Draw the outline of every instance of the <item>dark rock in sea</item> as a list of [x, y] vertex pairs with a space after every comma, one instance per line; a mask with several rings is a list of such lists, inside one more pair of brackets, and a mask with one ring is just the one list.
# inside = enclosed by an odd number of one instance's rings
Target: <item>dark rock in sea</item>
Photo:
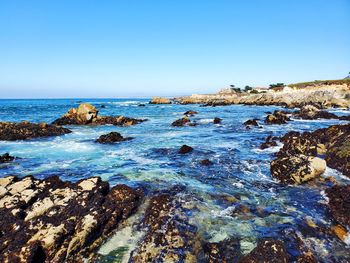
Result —
[[140, 225], [146, 232], [142, 239], [139, 242], [136, 249], [131, 254], [129, 262], [141, 263], [146, 262], [196, 262], [196, 256], [195, 249], [200, 245], [197, 237], [196, 228], [187, 221], [185, 214], [180, 202], [177, 201], [174, 196], [166, 193], [161, 193], [152, 197], [147, 208], [143, 219]]
[[138, 107], [145, 107], [147, 105], [143, 104], [139, 104]]
[[205, 166], [209, 166], [213, 164], [212, 163], [209, 159], [205, 159], [200, 161], [201, 165]]
[[220, 124], [222, 120], [221, 118], [215, 117], [213, 121], [214, 124]]
[[68, 129], [54, 125], [51, 125], [44, 123], [37, 124], [24, 121], [25, 122], [18, 123], [4, 122], [0, 122], [0, 140], [14, 141], [15, 140], [23, 140], [36, 138], [43, 137], [57, 136], [70, 133], [72, 132]]
[[210, 243], [206, 242], [203, 245], [203, 249], [206, 261], [207, 262], [213, 263], [220, 262], [238, 262], [239, 257], [241, 256], [240, 251], [240, 244], [239, 240], [235, 239], [225, 239], [225, 240], [218, 242], [214, 242]]
[[271, 135], [267, 137], [264, 143], [261, 144], [259, 148], [262, 150], [272, 147], [278, 146], [277, 145], [276, 139], [277, 140], [280, 138], [276, 137], [275, 137]]
[[243, 123], [245, 126], [259, 126], [258, 122], [256, 121], [259, 119], [250, 119], [246, 121]]
[[0, 179], [0, 223], [1, 227], [0, 234], [0, 262], [82, 262], [94, 256], [95, 251], [102, 243], [119, 226], [121, 222], [132, 214], [138, 206], [143, 197], [142, 193], [125, 185], [117, 185], [111, 188], [108, 183], [103, 181], [98, 177], [81, 180], [75, 183], [64, 182], [55, 176], [40, 180], [29, 177], [19, 178], [12, 176]]
[[268, 125], [277, 124], [286, 124], [288, 120], [289, 122], [290, 120], [286, 112], [282, 111], [276, 111], [272, 114], [267, 115], [266, 119], [265, 120], [265, 124], [270, 124]]
[[125, 141], [133, 139], [131, 137], [125, 138], [119, 133], [117, 132], [112, 132], [104, 135], [102, 135], [95, 141], [102, 144], [104, 144], [113, 143]]
[[239, 263], [259, 263], [263, 262], [276, 263], [287, 263], [289, 259], [289, 257], [284, 244], [282, 241], [276, 240], [272, 240], [266, 239], [268, 240], [260, 240], [258, 243], [257, 247], [252, 250], [249, 254], [245, 256], [240, 260], [239, 259]]
[[184, 114], [184, 115], [191, 116], [198, 114], [198, 112], [196, 111], [188, 110], [190, 111], [186, 111]]
[[350, 185], [342, 186], [337, 185], [330, 188], [326, 189], [326, 194], [329, 199], [328, 205], [332, 215], [339, 223], [344, 225], [350, 227]]
[[106, 108], [106, 106], [105, 105], [101, 105], [100, 108]]
[[189, 146], [185, 145], [184, 145], [179, 149], [178, 153], [181, 154], [186, 154], [193, 151], [193, 148]]
[[65, 115], [60, 118], [55, 120], [52, 124], [61, 125], [103, 125], [110, 124], [118, 126], [128, 126], [137, 124], [146, 121], [143, 119], [136, 119], [123, 116], [98, 116], [98, 110], [93, 106], [87, 103], [82, 103], [84, 104], [80, 104], [78, 108], [73, 108], [68, 111]]
[[5, 163], [10, 162], [16, 159], [15, 158], [15, 157], [9, 155], [9, 153], [4, 153], [6, 154], [0, 155], [0, 163]]
[[171, 125], [175, 127], [182, 127], [187, 125], [188, 126], [193, 126], [196, 124], [192, 123], [191, 123], [190, 119], [186, 117], [184, 117], [182, 118], [177, 120], [172, 123]]

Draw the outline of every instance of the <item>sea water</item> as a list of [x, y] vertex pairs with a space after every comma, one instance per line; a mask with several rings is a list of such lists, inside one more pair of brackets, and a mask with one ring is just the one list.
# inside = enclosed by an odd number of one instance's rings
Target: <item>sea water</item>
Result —
[[[195, 224], [207, 240], [215, 242], [235, 236], [241, 240], [241, 248], [250, 251], [255, 245], [258, 238], [265, 237], [279, 237], [289, 231], [298, 229], [309, 218], [326, 227], [330, 227], [332, 223], [325, 204], [327, 201], [323, 193], [324, 189], [306, 184], [299, 186], [283, 186], [273, 179], [270, 172], [270, 162], [281, 145], [263, 150], [258, 148], [268, 135], [280, 136], [290, 131], [309, 131], [340, 123], [338, 120], [293, 120], [284, 125], [262, 125], [267, 112], [282, 108], [273, 106], [251, 106], [237, 105], [218, 107], [200, 107], [200, 105], [154, 105], [148, 104], [149, 99], [47, 99], [43, 100], [0, 100], [0, 121], [20, 122], [24, 120], [32, 122], [51, 122], [82, 102], [92, 103], [98, 109], [100, 115], [121, 115], [148, 120], [138, 125], [121, 127], [109, 125], [99, 126], [67, 126], [73, 132], [62, 136], [21, 141], [0, 141], [0, 154], [7, 152], [19, 158], [12, 163], [2, 164], [0, 168], [0, 176], [16, 175], [21, 176], [32, 175], [37, 178], [46, 178], [57, 174], [63, 180], [75, 181], [92, 176], [99, 176], [112, 185], [122, 183], [134, 187], [141, 187], [146, 193], [179, 185], [184, 186], [184, 192], [195, 205], [196, 209], [188, 215], [191, 223]], [[318, 256], [333, 258], [338, 253], [341, 257], [350, 258], [349, 246], [335, 237], [331, 240], [325, 240], [317, 236], [304, 236], [304, 241], [314, 248]], [[267, 212], [267, 216], [247, 218], [232, 215], [235, 204], [219, 201], [222, 196], [239, 198], [240, 203], [252, 209], [260, 208]], [[133, 140], [107, 145], [94, 142], [99, 136], [113, 131], [119, 132], [125, 137], [133, 137]], [[190, 119], [199, 125], [193, 127], [172, 127], [170, 123], [182, 117], [186, 110], [195, 110], [199, 113]], [[348, 179], [334, 170], [327, 168], [325, 176], [334, 176], [344, 183], [350, 183]], [[260, 120], [261, 127], [246, 128], [242, 123], [255, 117]], [[193, 152], [183, 155], [177, 153], [178, 149], [185, 144], [194, 148]], [[213, 164], [209, 166], [201, 166], [200, 161], [208, 158]], [[222, 118], [222, 124], [212, 124], [215, 117]], [[336, 114], [345, 115], [347, 111], [336, 111]]]

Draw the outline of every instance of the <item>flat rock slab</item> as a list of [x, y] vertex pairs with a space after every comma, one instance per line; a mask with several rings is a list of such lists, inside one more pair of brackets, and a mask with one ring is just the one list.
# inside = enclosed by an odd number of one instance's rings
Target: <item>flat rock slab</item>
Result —
[[0, 178], [0, 224], [1, 228], [0, 235], [0, 262], [81, 262], [85, 259], [93, 257], [96, 249], [117, 227], [119, 223], [132, 214], [142, 200], [143, 194], [125, 185], [117, 185], [111, 188], [107, 182], [103, 182], [99, 177], [94, 177], [73, 183], [61, 181], [58, 177], [54, 176], [44, 180], [39, 180], [32, 177], [19, 178], [11, 176], [12, 177]]

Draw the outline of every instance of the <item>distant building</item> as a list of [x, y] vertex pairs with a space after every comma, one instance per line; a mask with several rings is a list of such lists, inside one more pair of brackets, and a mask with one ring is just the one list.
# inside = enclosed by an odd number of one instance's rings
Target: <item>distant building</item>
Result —
[[233, 95], [237, 94], [236, 88], [230, 87], [232, 88], [225, 88], [221, 89], [218, 93], [220, 95]]

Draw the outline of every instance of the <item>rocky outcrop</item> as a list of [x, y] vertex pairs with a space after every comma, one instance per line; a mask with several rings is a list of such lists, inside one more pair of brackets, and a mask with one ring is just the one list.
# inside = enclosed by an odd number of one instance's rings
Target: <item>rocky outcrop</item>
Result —
[[326, 162], [321, 158], [302, 155], [293, 155], [288, 157], [280, 158], [276, 159], [271, 162], [271, 173], [274, 178], [278, 179], [281, 183], [288, 184], [299, 184], [308, 181], [317, 177], [321, 175], [325, 171], [326, 167]]
[[[336, 169], [345, 175], [350, 177], [350, 124], [345, 125], [334, 125], [327, 128], [317, 130], [313, 132], [307, 132], [303, 133], [295, 132], [290, 132], [281, 138], [281, 140], [284, 144], [283, 146], [277, 154], [277, 158], [271, 162], [271, 175], [285, 183], [300, 183], [316, 177], [321, 174], [325, 167], [325, 164], [330, 167]], [[321, 159], [316, 156], [324, 156], [325, 162]]]
[[259, 263], [263, 262], [280, 263], [287, 263], [289, 258], [289, 257], [283, 242], [276, 240], [271, 240], [268, 239], [264, 240], [260, 240], [258, 243], [257, 247], [256, 247], [247, 255], [240, 260], [239, 259], [239, 263]]
[[293, 117], [309, 120], [322, 119], [336, 119], [340, 118], [336, 115], [332, 113], [318, 109], [318, 108], [312, 105], [307, 105], [305, 106], [304, 106], [298, 111], [294, 113], [293, 112]]
[[134, 212], [143, 197], [142, 193], [124, 185], [117, 185], [111, 188], [107, 182], [103, 182], [98, 176], [82, 180], [75, 183], [65, 182], [54, 176], [44, 180], [39, 180], [32, 177], [18, 178], [12, 176], [0, 179], [0, 226], [0, 262], [80, 262], [93, 256], [96, 249], [117, 227], [127, 217]]
[[208, 106], [239, 104], [252, 105], [275, 105], [293, 108], [301, 107], [307, 105], [313, 105], [319, 108], [329, 108], [334, 107], [349, 108], [350, 104], [350, 82], [347, 78], [346, 80], [323, 81], [319, 81], [297, 84], [291, 84], [279, 90], [269, 90], [265, 93], [256, 94], [248, 93], [224, 94], [217, 93], [217, 94], [200, 95], [196, 94], [189, 96], [177, 98], [177, 102], [183, 104], [204, 104]]
[[195, 126], [195, 123], [192, 123], [190, 119], [188, 117], [184, 117], [182, 118], [177, 120], [172, 123], [171, 126], [176, 127], [191, 126]]
[[43, 137], [57, 136], [67, 134], [72, 132], [68, 129], [55, 125], [51, 125], [44, 123], [37, 124], [24, 121], [20, 123], [4, 122], [0, 122], [0, 140], [14, 141], [15, 140], [24, 140]]
[[112, 132], [104, 135], [102, 135], [95, 141], [102, 144], [106, 144], [120, 142], [129, 140], [133, 139], [130, 137], [124, 138], [120, 133], [116, 132]]
[[289, 122], [290, 120], [286, 112], [280, 111], [276, 111], [272, 114], [268, 114], [265, 120], [265, 124], [271, 125], [274, 124], [286, 124], [288, 120]]
[[10, 153], [6, 153], [2, 155], [0, 155], [0, 163], [4, 163], [11, 162], [17, 158], [10, 155], [8, 154]]
[[147, 208], [143, 219], [140, 226], [146, 233], [142, 239], [139, 242], [136, 249], [132, 253], [129, 262], [137, 263], [152, 262], [196, 262], [196, 245], [197, 241], [196, 234], [196, 228], [187, 221], [181, 203], [174, 196], [174, 194], [166, 193], [160, 193], [152, 197]]
[[137, 124], [142, 122], [146, 120], [140, 119], [136, 119], [123, 116], [98, 116], [98, 110], [93, 106], [87, 103], [83, 103], [78, 106], [78, 108], [73, 108], [68, 111], [65, 115], [60, 118], [55, 120], [52, 124], [59, 125], [103, 125], [110, 124], [118, 126], [128, 126]]
[[200, 161], [201, 165], [205, 166], [209, 166], [213, 164], [209, 159], [204, 159]]
[[326, 189], [326, 194], [329, 199], [328, 206], [334, 218], [341, 224], [350, 227], [350, 185], [344, 186], [342, 186], [336, 185], [328, 189]]
[[178, 153], [181, 154], [185, 154], [189, 153], [193, 151], [193, 148], [187, 145], [183, 145], [179, 150]]
[[240, 252], [240, 244], [239, 240], [235, 239], [228, 239], [218, 242], [205, 242], [203, 245], [203, 249], [206, 261], [206, 262], [211, 263], [221, 262], [224, 263], [237, 262], [241, 255]]
[[167, 98], [159, 97], [153, 97], [151, 101], [150, 100], [149, 104], [171, 104], [171, 100]]

